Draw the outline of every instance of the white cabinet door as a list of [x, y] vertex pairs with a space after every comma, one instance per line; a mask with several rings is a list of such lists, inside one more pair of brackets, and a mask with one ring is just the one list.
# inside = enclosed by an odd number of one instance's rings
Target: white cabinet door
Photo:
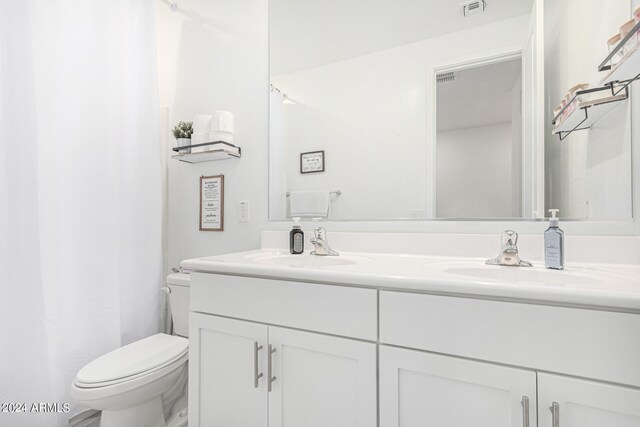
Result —
[[376, 344], [279, 328], [269, 327], [269, 342], [275, 351], [272, 355], [273, 378], [272, 390], [269, 394], [269, 427], [375, 427], [377, 418], [376, 383]]
[[380, 346], [379, 354], [380, 396], [380, 427], [497, 427], [536, 426], [536, 372], [410, 350]]
[[[268, 403], [266, 377], [267, 326], [263, 325], [196, 313], [190, 313], [189, 386], [189, 427], [266, 427], [268, 418]], [[263, 372], [256, 385], [256, 375]], [[256, 345], [263, 348], [256, 351]]]
[[539, 427], [640, 427], [640, 390], [631, 388], [542, 373], [538, 375], [539, 415]]

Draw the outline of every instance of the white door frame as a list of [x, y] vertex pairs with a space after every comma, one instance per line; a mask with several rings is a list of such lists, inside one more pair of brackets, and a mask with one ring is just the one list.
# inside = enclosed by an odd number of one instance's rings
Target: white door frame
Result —
[[[523, 54], [522, 46], [509, 46], [504, 48], [481, 52], [466, 56], [439, 61], [434, 67], [428, 70], [429, 76], [427, 80], [427, 99], [431, 98], [431, 109], [433, 113], [426, 118], [427, 131], [426, 166], [427, 170], [426, 197], [425, 205], [427, 217], [436, 219], [437, 163], [437, 105], [436, 76], [441, 73], [451, 71], [459, 71], [484, 65], [492, 64], [520, 58], [522, 68]], [[524, 126], [522, 126], [522, 152], [524, 156]], [[524, 94], [524, 79], [522, 79], [522, 90]], [[524, 104], [524, 96], [522, 101]]]

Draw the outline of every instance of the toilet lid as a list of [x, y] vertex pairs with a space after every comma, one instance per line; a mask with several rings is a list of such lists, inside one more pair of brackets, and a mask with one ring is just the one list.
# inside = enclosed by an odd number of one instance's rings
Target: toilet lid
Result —
[[171, 273], [173, 274], [168, 274], [166, 278], [166, 282], [168, 285], [185, 286], [190, 286], [190, 274], [188, 273]]
[[167, 364], [185, 354], [188, 350], [188, 340], [184, 338], [165, 334], [156, 334], [156, 335], [142, 339], [115, 350], [100, 357], [89, 363], [78, 372], [75, 382], [85, 384], [92, 384], [124, 379]]

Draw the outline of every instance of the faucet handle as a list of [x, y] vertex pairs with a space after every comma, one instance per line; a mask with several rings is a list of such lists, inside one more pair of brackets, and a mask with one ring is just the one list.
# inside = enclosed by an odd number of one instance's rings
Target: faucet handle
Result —
[[317, 240], [318, 239], [326, 240], [326, 231], [324, 227], [315, 227], [314, 230], [314, 234]]
[[499, 254], [494, 258], [486, 260], [485, 264], [494, 265], [518, 266], [521, 267], [531, 267], [532, 265], [530, 262], [520, 259], [517, 246], [518, 233], [513, 230], [506, 230], [501, 233], [501, 240], [502, 246]]
[[513, 248], [517, 248], [518, 234], [516, 231], [512, 230], [506, 230], [501, 233], [502, 246], [504, 247]]
[[321, 227], [315, 227], [314, 230], [315, 237], [311, 239], [311, 243], [315, 246], [315, 250], [310, 253], [313, 255], [325, 255], [336, 256], [340, 254], [330, 248], [327, 240], [325, 228]]

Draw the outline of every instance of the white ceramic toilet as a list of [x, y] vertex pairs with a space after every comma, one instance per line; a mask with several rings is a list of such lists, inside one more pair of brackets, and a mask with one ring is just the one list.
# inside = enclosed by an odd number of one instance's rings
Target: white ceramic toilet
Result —
[[187, 413], [188, 343], [189, 275], [184, 273], [177, 273], [167, 276], [167, 283], [175, 335], [157, 334], [134, 342], [104, 355], [92, 361], [79, 371], [72, 385], [71, 396], [84, 406], [102, 411], [100, 427], [183, 427], [187, 425]]

